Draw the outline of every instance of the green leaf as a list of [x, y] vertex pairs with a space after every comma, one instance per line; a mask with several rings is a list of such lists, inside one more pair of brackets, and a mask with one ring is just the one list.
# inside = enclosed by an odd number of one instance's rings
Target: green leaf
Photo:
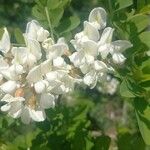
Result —
[[136, 28], [137, 26], [137, 31], [140, 32], [146, 28], [148, 26], [149, 26], [150, 21], [149, 16], [141, 14], [137, 14], [139, 15], [135, 15], [128, 20], [135, 24]]
[[118, 137], [117, 140], [118, 149], [121, 150], [145, 150], [145, 146], [146, 147], [144, 142], [142, 138], [139, 134], [139, 132], [135, 133], [131, 132], [131, 129], [127, 128], [123, 129], [120, 129], [123, 131], [119, 131], [118, 135], [116, 136]]
[[134, 101], [134, 106], [136, 111], [136, 115], [140, 131], [142, 136], [144, 140], [147, 145], [150, 145], [150, 106], [149, 106], [148, 102], [141, 98], [136, 98]]
[[139, 36], [141, 41], [145, 44], [150, 48], [150, 31], [148, 31], [141, 33]]
[[45, 10], [43, 6], [42, 9], [38, 7], [40, 6], [36, 5], [32, 8], [32, 12], [33, 16], [34, 16], [39, 20], [46, 20], [46, 15], [44, 11]]
[[101, 136], [96, 138], [94, 142], [94, 146], [92, 150], [109, 150], [110, 143], [111, 141], [110, 137], [103, 135]]
[[130, 89], [129, 84], [127, 80], [123, 80], [120, 86], [120, 92], [121, 96], [129, 98], [131, 98], [135, 97], [135, 96]]
[[140, 10], [140, 13], [149, 14], [150, 14], [150, 5], [148, 5], [144, 7]]
[[49, 14], [51, 22], [53, 27], [57, 27], [59, 24], [64, 12], [64, 9], [62, 8], [56, 8], [58, 9], [50, 10], [49, 9]]
[[24, 39], [23, 34], [19, 28], [16, 28], [14, 31], [15, 38], [18, 44], [24, 44], [25, 43]]
[[117, 0], [116, 4], [117, 6], [117, 10], [116, 11], [123, 9], [132, 5], [133, 3], [133, 1], [131, 0]]
[[76, 28], [80, 23], [80, 20], [78, 16], [72, 16], [68, 18], [61, 22], [61, 23], [57, 29], [58, 33], [60, 33], [61, 36], [63, 34], [69, 32]]
[[59, 7], [59, 5], [63, 2], [59, 0], [48, 0], [47, 3], [47, 7], [50, 9], [55, 9]]

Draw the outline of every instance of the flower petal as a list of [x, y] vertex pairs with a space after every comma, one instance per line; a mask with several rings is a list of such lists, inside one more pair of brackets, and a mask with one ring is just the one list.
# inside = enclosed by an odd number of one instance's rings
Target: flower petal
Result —
[[96, 76], [96, 72], [93, 70], [92, 70], [85, 75], [83, 80], [86, 85], [90, 86], [94, 83]]
[[1, 111], [6, 112], [10, 110], [11, 106], [9, 103], [7, 104], [6, 104], [2, 106], [1, 107]]
[[83, 64], [85, 61], [84, 53], [82, 52], [75, 52], [70, 56], [69, 57], [70, 61], [76, 66], [74, 67], [77, 67]]
[[103, 8], [99, 7], [98, 8], [94, 8], [90, 13], [89, 18], [89, 22], [93, 23], [98, 29], [103, 29], [106, 25], [106, 16], [107, 16], [106, 12]]
[[91, 24], [89, 22], [85, 21], [84, 24], [84, 29], [83, 33], [91, 40], [95, 41], [96, 42], [99, 40], [100, 36], [97, 28], [96, 28]]
[[117, 52], [122, 52], [127, 49], [132, 47], [133, 46], [129, 41], [123, 40], [119, 40], [112, 42], [113, 50], [114, 48], [114, 53]]
[[21, 121], [25, 124], [29, 124], [31, 120], [29, 112], [29, 110], [26, 106], [22, 111], [21, 117]]
[[34, 85], [35, 92], [38, 94], [43, 93], [45, 91], [46, 87], [45, 83], [42, 81], [38, 81], [40, 82], [36, 82]]
[[10, 93], [10, 94], [14, 92], [16, 90], [17, 86], [17, 85], [16, 81], [11, 81], [11, 80], [6, 82], [0, 86], [1, 90], [6, 93]]
[[83, 42], [82, 46], [84, 53], [88, 55], [97, 56], [98, 54], [98, 47], [97, 43], [91, 40], [87, 40], [89, 41]]
[[26, 78], [28, 81], [28, 82], [32, 83], [39, 82], [37, 81], [42, 80], [42, 76], [41, 67], [40, 66], [36, 66], [30, 70]]
[[10, 39], [9, 34], [6, 28], [4, 28], [4, 32], [2, 38], [0, 42], [0, 51], [2, 51], [5, 55], [10, 49]]
[[123, 54], [119, 53], [114, 53], [112, 57], [114, 63], [119, 64], [125, 63], [124, 62], [126, 59]]
[[44, 110], [40, 110], [39, 108], [39, 110], [29, 109], [29, 113], [31, 118], [35, 121], [40, 122], [45, 120], [46, 118], [46, 116]]
[[40, 102], [40, 106], [45, 109], [51, 108], [52, 106], [52, 109], [55, 105], [55, 100], [54, 102], [55, 98], [52, 94], [48, 93], [49, 94], [42, 94], [41, 97]]
[[99, 42], [99, 45], [102, 45], [107, 43], [111, 43], [114, 30], [114, 29], [110, 27], [106, 27], [108, 28], [105, 28], [101, 36], [101, 38]]
[[107, 66], [104, 62], [96, 60], [94, 63], [94, 69], [98, 71], [102, 71], [102, 72], [107, 70]]

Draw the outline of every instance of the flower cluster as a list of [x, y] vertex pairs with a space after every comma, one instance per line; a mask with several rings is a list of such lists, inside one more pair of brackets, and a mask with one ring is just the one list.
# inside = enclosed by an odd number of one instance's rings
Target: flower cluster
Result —
[[[3, 104], [1, 107], [1, 111], [7, 112], [9, 116], [16, 118], [20, 117], [23, 123], [27, 124], [33, 121], [42, 121], [46, 119], [45, 110], [46, 109], [55, 107], [55, 100], [61, 95], [73, 91], [75, 83], [84, 83], [92, 88], [96, 86], [97, 81], [105, 81], [107, 77], [107, 73], [113, 70], [110, 64], [112, 62], [121, 64], [126, 60], [122, 53], [124, 50], [132, 46], [131, 42], [118, 40], [116, 41], [112, 41], [112, 37], [114, 29], [106, 26], [106, 13], [104, 9], [99, 7], [92, 10], [87, 21], [84, 22], [84, 29], [82, 32], [75, 34], [75, 39], [71, 41], [76, 51], [69, 56], [70, 62], [66, 61], [66, 56], [67, 58], [69, 53], [69, 48], [64, 39], [65, 38], [59, 38], [56, 43], [50, 36], [50, 33], [42, 27], [41, 27], [37, 21], [33, 20], [27, 24], [26, 30], [24, 34], [25, 45], [21, 47], [15, 47], [10, 42], [10, 38], [7, 30], [5, 27], [2, 38], [0, 41], [0, 51], [2, 54], [0, 57], [0, 94], [2, 97], [1, 101]], [[79, 68], [82, 72], [83, 78], [78, 78], [73, 74], [75, 68]]]
[[0, 45], [0, 49], [3, 54], [0, 58], [0, 86], [1, 94], [5, 96], [0, 101], [5, 103], [1, 108], [2, 111], [8, 112], [8, 114], [14, 118], [21, 117], [22, 122], [28, 124], [32, 120], [37, 121], [41, 121], [45, 120], [46, 116], [44, 110], [55, 106], [55, 99], [61, 94], [67, 93], [73, 89], [74, 84], [77, 80], [71, 76], [71, 71], [72, 67], [68, 64], [64, 60], [63, 56], [68, 49], [68, 45], [65, 43], [64, 38], [59, 38], [56, 44], [53, 39], [49, 38], [49, 32], [41, 27], [37, 21], [33, 20], [27, 24], [26, 32], [23, 34], [25, 41], [25, 47], [13, 47], [10, 42], [10, 38], [6, 28], [4, 29], [4, 33], [1, 40]]
[[106, 21], [107, 15], [104, 9], [99, 7], [92, 10], [90, 13], [88, 20], [84, 22], [84, 28], [82, 32], [76, 34], [74, 40], [70, 40], [73, 45], [76, 51], [70, 57], [71, 62], [77, 67], [81, 69], [81, 71], [84, 75], [83, 79], [84, 83], [92, 88], [96, 86], [97, 81], [105, 81], [107, 76], [107, 73], [112, 71], [113, 69], [110, 64], [112, 63], [121, 64], [126, 60], [124, 59], [126, 59], [122, 53], [125, 49], [132, 47], [132, 44], [128, 41], [122, 40], [112, 41], [112, 37], [113, 35], [114, 29], [110, 27], [106, 27]]

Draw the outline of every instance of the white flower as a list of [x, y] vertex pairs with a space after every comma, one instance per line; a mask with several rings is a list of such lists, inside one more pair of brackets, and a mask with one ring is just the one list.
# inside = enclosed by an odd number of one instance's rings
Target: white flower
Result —
[[98, 41], [100, 36], [99, 33], [98, 29], [96, 28], [90, 23], [86, 21], [84, 23], [84, 30], [81, 32], [76, 34], [75, 37], [76, 42], [79, 44], [88, 40], [92, 40], [96, 42]]
[[98, 44], [99, 45], [99, 49], [98, 50], [101, 55], [103, 59], [106, 59], [109, 53], [110, 54], [112, 55], [113, 62], [115, 63], [122, 64], [125, 60], [126, 59], [122, 53], [125, 50], [131, 47], [132, 47], [132, 45], [129, 41], [123, 40], [119, 40], [112, 42], [112, 38], [114, 30], [115, 29], [113, 29], [109, 27], [105, 28], [101, 36], [100, 40]]
[[74, 63], [75, 66], [78, 67], [83, 64], [86, 63], [87, 63], [91, 64], [94, 60], [94, 59], [98, 54], [98, 47], [97, 43], [91, 40], [90, 40], [83, 42], [81, 46], [80, 46], [78, 50], [77, 48], [77, 52], [75, 52], [70, 56], [69, 57], [72, 63]]
[[47, 59], [52, 59], [50, 60], [55, 59], [58, 57], [62, 56], [65, 52], [66, 51], [70, 50], [69, 49], [68, 46], [65, 42], [63, 38], [59, 38], [61, 39], [58, 39], [57, 43], [53, 43], [55, 42], [51, 39], [48, 39], [43, 42], [42, 45], [45, 51], [46, 51], [46, 55]]
[[36, 20], [32, 20], [32, 21], [27, 23], [26, 31], [25, 36], [26, 34], [27, 38], [36, 40], [40, 42], [42, 42], [47, 39], [48, 35], [49, 37], [49, 32], [39, 25], [39, 24]]
[[105, 79], [107, 71], [108, 71], [108, 67], [107, 66], [104, 62], [96, 60], [90, 67], [89, 65], [89, 69], [88, 67], [86, 74], [84, 71], [85, 75], [83, 79], [84, 83], [92, 88], [93, 88], [95, 87], [98, 80], [102, 80], [103, 81]]
[[103, 8], [99, 7], [98, 8], [94, 8], [90, 13], [89, 18], [89, 22], [93, 24], [93, 27], [94, 25], [97, 29], [101, 29], [105, 28], [106, 24], [106, 19], [107, 15], [105, 10]]
[[8, 113], [11, 117], [16, 118], [20, 117], [22, 111], [23, 105], [23, 101], [25, 101], [25, 99], [21, 97], [14, 97], [8, 94], [6, 94], [1, 100], [2, 102], [6, 102], [6, 104], [5, 104], [1, 107], [1, 111], [8, 112]]
[[98, 43], [99, 47], [98, 51], [99, 51], [103, 59], [107, 59], [106, 58], [108, 55], [112, 50], [112, 44], [111, 46], [112, 38], [114, 30], [113, 28], [108, 27], [104, 29], [101, 36], [100, 41]]
[[112, 42], [112, 53], [111, 51], [112, 58], [114, 63], [122, 64], [125, 60], [126, 59], [122, 53], [123, 51], [127, 49], [132, 47], [133, 45], [128, 41], [123, 40], [120, 40]]
[[22, 109], [21, 118], [22, 122], [26, 124], [29, 124], [32, 120], [38, 122], [44, 121], [46, 119], [46, 115], [43, 109], [40, 108], [36, 110], [26, 106]]
[[8, 32], [6, 28], [4, 28], [4, 32], [1, 40], [0, 41], [0, 51], [4, 53], [5, 54], [9, 52], [7, 51], [9, 51], [11, 46], [10, 43], [10, 38]]
[[27, 47], [13, 47], [11, 51], [14, 57], [14, 60], [13, 58], [12, 63], [16, 63], [15, 64], [17, 63], [25, 66], [29, 66], [31, 68], [37, 61], [41, 59], [42, 53], [41, 54], [41, 49], [40, 44], [35, 40], [27, 38], [29, 37], [24, 36], [25, 38], [26, 43]]

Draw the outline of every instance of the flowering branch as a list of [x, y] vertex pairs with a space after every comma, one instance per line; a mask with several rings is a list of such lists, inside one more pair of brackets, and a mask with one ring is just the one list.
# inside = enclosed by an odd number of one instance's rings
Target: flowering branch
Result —
[[[84, 22], [84, 28], [82, 32], [76, 34], [74, 38], [71, 42], [76, 51], [71, 54], [68, 46], [64, 38], [59, 38], [56, 43], [54, 40], [53, 31], [47, 7], [45, 7], [45, 10], [51, 33], [51, 34], [46, 30], [35, 20], [33, 20], [27, 24], [26, 31], [23, 35], [25, 40], [25, 46], [15, 45], [10, 43], [10, 38], [7, 29], [4, 27], [4, 33], [0, 43], [0, 50], [4, 55], [0, 57], [0, 86], [2, 98], [1, 101], [6, 103], [1, 107], [1, 110], [8, 113], [11, 117], [16, 118], [21, 117], [22, 122], [28, 124], [32, 121], [44, 121], [46, 117], [45, 110], [46, 109], [55, 107], [55, 101], [60, 95], [65, 94], [74, 90], [74, 86], [76, 83], [80, 84], [84, 84], [93, 89], [99, 82], [103, 85], [105, 90], [109, 90], [111, 95], [115, 91], [109, 89], [116, 89], [117, 81], [111, 79], [111, 77], [107, 74], [115, 71], [111, 64], [123, 64], [126, 59], [122, 53], [126, 49], [131, 47], [133, 45], [128, 41], [122, 40], [112, 41], [114, 29], [110, 27], [106, 27], [106, 21], [107, 15], [104, 9], [99, 7], [92, 10], [87, 21]], [[65, 62], [64, 55], [69, 58], [71, 63]], [[75, 68], [81, 71], [81, 74], [74, 73]]]

